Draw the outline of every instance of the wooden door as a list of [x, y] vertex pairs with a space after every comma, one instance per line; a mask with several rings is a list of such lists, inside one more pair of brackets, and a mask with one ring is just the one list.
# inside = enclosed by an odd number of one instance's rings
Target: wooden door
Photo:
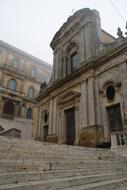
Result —
[[122, 124], [121, 113], [120, 108], [120, 104], [118, 104], [107, 108], [109, 122], [109, 126], [110, 132], [118, 132], [123, 130]]
[[75, 141], [75, 108], [73, 108], [75, 107], [71, 108], [65, 111], [66, 119], [66, 144], [73, 145]]

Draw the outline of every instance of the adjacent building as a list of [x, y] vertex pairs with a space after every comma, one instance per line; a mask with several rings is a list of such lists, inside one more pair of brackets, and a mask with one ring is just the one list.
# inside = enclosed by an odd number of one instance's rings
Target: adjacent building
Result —
[[48, 82], [51, 74], [51, 65], [20, 50], [0, 40], [0, 122], [1, 130], [0, 135], [18, 136], [29, 139], [32, 137], [32, 123], [34, 115], [33, 114], [33, 110], [36, 106], [36, 100], [32, 100], [38, 95], [40, 88], [41, 83], [45, 81]]
[[36, 99], [38, 102], [37, 116], [34, 122], [34, 138], [38, 137], [44, 141], [66, 144], [87, 146], [110, 147], [112, 141], [117, 140], [117, 143], [125, 143], [124, 135], [127, 130], [127, 39], [122, 35], [122, 31], [118, 27], [118, 39], [114, 38], [112, 35], [101, 29], [100, 17], [98, 11], [85, 8], [76, 12], [71, 16], [67, 20], [55, 35], [51, 43], [51, 46], [54, 52], [53, 70], [51, 80], [48, 86], [42, 90], [42, 91]]

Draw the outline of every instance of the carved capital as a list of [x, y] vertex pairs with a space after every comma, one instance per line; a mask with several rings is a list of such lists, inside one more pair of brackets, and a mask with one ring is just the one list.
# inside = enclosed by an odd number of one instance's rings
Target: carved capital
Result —
[[117, 92], [119, 91], [122, 84], [121, 82], [116, 82], [115, 84], [115, 88]]

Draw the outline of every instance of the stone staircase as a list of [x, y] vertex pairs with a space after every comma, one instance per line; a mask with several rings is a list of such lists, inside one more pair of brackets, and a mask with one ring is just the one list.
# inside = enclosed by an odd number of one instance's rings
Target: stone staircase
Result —
[[0, 139], [0, 190], [60, 190], [100, 190], [127, 190], [127, 160], [124, 158], [120, 158], [114, 153], [109, 150], [98, 149], [73, 146], [61, 145], [45, 143], [32, 141], [23, 141], [20, 139], [11, 139], [1, 136]]

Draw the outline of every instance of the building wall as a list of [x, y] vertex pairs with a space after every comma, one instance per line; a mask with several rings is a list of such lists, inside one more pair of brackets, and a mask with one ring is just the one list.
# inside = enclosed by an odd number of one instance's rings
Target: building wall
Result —
[[[127, 69], [127, 43], [126, 39], [120, 39], [116, 40], [107, 33], [105, 33], [105, 43], [101, 40], [101, 31], [99, 15], [96, 11], [90, 12], [86, 9], [81, 9], [74, 14], [60, 29], [56, 34], [51, 43], [51, 46], [54, 51], [54, 58], [52, 79], [49, 85], [40, 95], [36, 100], [38, 101], [38, 114], [34, 129], [35, 129], [35, 137], [39, 137], [41, 140], [45, 140], [51, 142], [63, 143], [67, 143], [67, 118], [66, 111], [73, 107], [75, 111], [75, 135], [74, 144], [93, 147], [98, 146], [110, 146], [111, 140], [111, 128], [108, 116], [108, 110], [111, 106], [120, 105], [120, 111], [119, 115], [122, 122], [123, 131], [126, 131], [127, 102], [126, 101], [127, 97], [126, 88], [127, 77], [126, 73]], [[72, 61], [68, 61], [69, 55], [73, 55], [75, 51], [77, 54], [77, 60], [76, 64], [80, 64], [75, 71], [71, 71]], [[113, 99], [109, 100], [107, 93], [107, 88], [112, 86], [114, 93]], [[48, 128], [48, 134], [47, 134], [45, 129]], [[105, 46], [106, 42], [109, 46]], [[109, 94], [113, 94], [111, 90]], [[46, 114], [48, 117], [46, 120]], [[45, 139], [45, 133], [47, 138]]]
[[[127, 129], [127, 105], [126, 96], [127, 98], [126, 87], [127, 78], [126, 74], [127, 66], [126, 64], [127, 56], [126, 54], [122, 54], [114, 58], [101, 65], [94, 70], [94, 76], [93, 73], [93, 69], [83, 73], [69, 82], [63, 84], [58, 88], [54, 90], [46, 97], [41, 100], [39, 104], [39, 111], [38, 118], [39, 116], [38, 125], [38, 134], [43, 140], [43, 127], [48, 125], [49, 127], [48, 135], [47, 140], [54, 142], [54, 137], [57, 143], [66, 143], [66, 133], [65, 114], [65, 110], [75, 106], [75, 123], [76, 131], [75, 144], [78, 144], [88, 146], [94, 146], [109, 143], [110, 141], [110, 132], [106, 108], [120, 103], [121, 116], [122, 120], [123, 130], [126, 131]], [[106, 96], [105, 91], [110, 84], [118, 85], [120, 87], [116, 87], [115, 97], [113, 101], [109, 101]], [[49, 114], [49, 117], [47, 123], [44, 122], [44, 113], [46, 109]]]
[[[27, 138], [32, 138], [32, 120], [34, 115], [32, 114], [30, 118], [28, 118], [28, 116], [27, 112], [30, 107], [33, 110], [36, 106], [36, 102], [32, 99], [37, 96], [40, 90], [40, 86], [44, 81], [49, 80], [49, 78], [51, 74], [51, 66], [43, 61], [40, 60], [26, 53], [21, 51], [10, 45], [5, 43], [5, 42], [0, 41], [0, 123], [5, 129], [6, 130], [10, 128], [10, 127], [19, 128], [22, 130], [21, 137], [26, 139]], [[4, 106], [7, 101], [8, 103], [8, 101], [12, 102], [14, 106], [14, 117], [12, 121], [11, 119], [10, 125], [7, 117], [7, 120], [4, 113], [3, 115]], [[16, 89], [14, 90], [10, 90], [8, 86], [9, 80], [10, 80], [13, 79], [16, 81]], [[32, 97], [30, 97], [28, 92], [30, 87], [31, 88], [32, 88], [34, 93]], [[35, 76], [32, 76], [32, 69], [36, 70], [35, 71]], [[13, 61], [17, 61], [16, 63]]]

